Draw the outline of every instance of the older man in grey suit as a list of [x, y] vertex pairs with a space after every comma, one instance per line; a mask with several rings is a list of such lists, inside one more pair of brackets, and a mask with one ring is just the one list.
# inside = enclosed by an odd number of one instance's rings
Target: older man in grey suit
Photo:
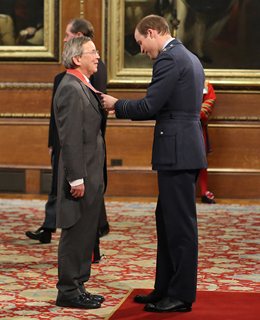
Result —
[[97, 92], [89, 83], [90, 76], [97, 71], [99, 55], [94, 44], [90, 38], [84, 37], [78, 37], [68, 41], [65, 45], [63, 56], [63, 63], [67, 70], [67, 74], [63, 78], [56, 92], [54, 99], [54, 112], [61, 148], [58, 179], [57, 216], [57, 227], [62, 228], [58, 253], [58, 294], [56, 302], [57, 306], [89, 309], [94, 308], [99, 308], [104, 300], [104, 296], [91, 294], [84, 288], [84, 282], [88, 281], [91, 265], [91, 258], [98, 228], [99, 214], [100, 216], [104, 188], [103, 171], [105, 156], [105, 145], [102, 126], [105, 122], [104, 112], [101, 107]]
[[156, 276], [154, 289], [148, 296], [136, 296], [135, 301], [139, 303], [146, 303], [145, 310], [153, 312], [174, 311], [190, 311], [196, 296], [197, 264], [197, 256], [198, 250], [195, 193], [195, 186], [198, 175], [200, 169], [206, 166], [206, 157], [200, 121], [200, 109], [202, 100], [204, 81], [204, 73], [201, 64], [197, 58], [183, 46], [181, 42], [171, 37], [168, 24], [164, 18], [152, 14], [142, 19], [138, 24], [135, 30], [135, 38], [141, 49], [141, 52], [146, 54], [154, 61], [152, 79], [145, 97], [139, 100], [119, 100], [107, 95], [103, 95], [103, 102], [107, 110], [115, 110], [116, 117], [137, 120], [145, 120], [156, 119], [155, 127], [152, 160], [153, 169], [158, 171], [158, 179], [159, 193], [156, 211], [156, 219], [158, 243], [157, 255]]

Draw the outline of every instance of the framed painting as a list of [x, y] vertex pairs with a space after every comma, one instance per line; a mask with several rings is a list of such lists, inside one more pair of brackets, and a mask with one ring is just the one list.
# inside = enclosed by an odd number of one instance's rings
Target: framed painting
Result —
[[59, 0], [0, 0], [0, 61], [59, 61]]
[[260, 0], [254, 0], [148, 0], [105, 0], [105, 55], [109, 73], [109, 84], [119, 86], [131, 85], [138, 86], [147, 84], [150, 80], [152, 63], [148, 58], [141, 54], [139, 48], [134, 39], [134, 30], [137, 23], [143, 17], [149, 14], [157, 14], [165, 17], [169, 23], [172, 35], [182, 41], [185, 46], [199, 58], [205, 70], [207, 78], [220, 87], [260, 87], [260, 81]]

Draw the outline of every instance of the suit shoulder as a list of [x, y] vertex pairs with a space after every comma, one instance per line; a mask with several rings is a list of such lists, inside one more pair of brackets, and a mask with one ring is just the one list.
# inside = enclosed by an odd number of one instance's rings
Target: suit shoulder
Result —
[[64, 76], [65, 76], [66, 72], [65, 70], [64, 72], [57, 74], [54, 79], [54, 83], [60, 83]]
[[70, 81], [70, 80], [67, 76], [66, 74], [60, 81], [60, 83], [59, 83], [57, 88], [56, 93], [61, 93], [65, 95], [67, 95], [67, 93], [72, 91], [75, 86], [74, 83], [74, 81]]

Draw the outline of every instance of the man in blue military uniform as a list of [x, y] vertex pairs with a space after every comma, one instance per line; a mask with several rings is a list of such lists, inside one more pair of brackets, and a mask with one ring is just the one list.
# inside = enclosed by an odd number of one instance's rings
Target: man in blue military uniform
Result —
[[143, 99], [137, 100], [119, 100], [108, 95], [102, 95], [104, 107], [107, 111], [114, 111], [117, 118], [137, 120], [156, 120], [153, 145], [152, 162], [153, 171], [157, 169], [159, 193], [156, 211], [156, 220], [158, 243], [157, 253], [156, 274], [154, 289], [148, 296], [135, 296], [136, 302], [145, 304], [145, 310], [150, 312], [177, 311], [190, 311], [196, 295], [198, 246], [197, 225], [195, 195], [195, 186], [200, 169], [206, 167], [206, 157], [200, 121], [200, 112], [204, 83], [204, 71], [197, 57], [187, 50], [180, 41], [171, 37], [167, 21], [162, 16], [150, 15], [142, 19], [137, 25], [135, 31], [135, 38], [142, 52], [154, 60], [152, 80]]

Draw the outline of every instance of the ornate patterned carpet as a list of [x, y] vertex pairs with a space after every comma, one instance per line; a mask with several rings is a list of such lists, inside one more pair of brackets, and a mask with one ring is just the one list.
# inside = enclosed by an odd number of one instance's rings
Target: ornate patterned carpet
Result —
[[[106, 319], [124, 298], [130, 289], [137, 288], [152, 288], [154, 275], [156, 241], [154, 217], [155, 203], [119, 202], [107, 202], [107, 210], [111, 228], [110, 234], [101, 239], [101, 251], [105, 256], [100, 263], [93, 265], [91, 280], [87, 283], [89, 292], [104, 294], [106, 300], [101, 309], [85, 311], [76, 309], [60, 308], [55, 306], [57, 271], [57, 249], [59, 232], [56, 233], [51, 244], [43, 245], [26, 238], [24, 232], [29, 229], [34, 229], [40, 225], [44, 216], [44, 207], [45, 201], [35, 200], [0, 200], [0, 312], [0, 319], [51, 319], [58, 320], [89, 319]], [[230, 205], [208, 205], [198, 204], [199, 238], [200, 243], [198, 289], [205, 291], [225, 291], [260, 292], [260, 241], [259, 237], [260, 221], [260, 206]]]

